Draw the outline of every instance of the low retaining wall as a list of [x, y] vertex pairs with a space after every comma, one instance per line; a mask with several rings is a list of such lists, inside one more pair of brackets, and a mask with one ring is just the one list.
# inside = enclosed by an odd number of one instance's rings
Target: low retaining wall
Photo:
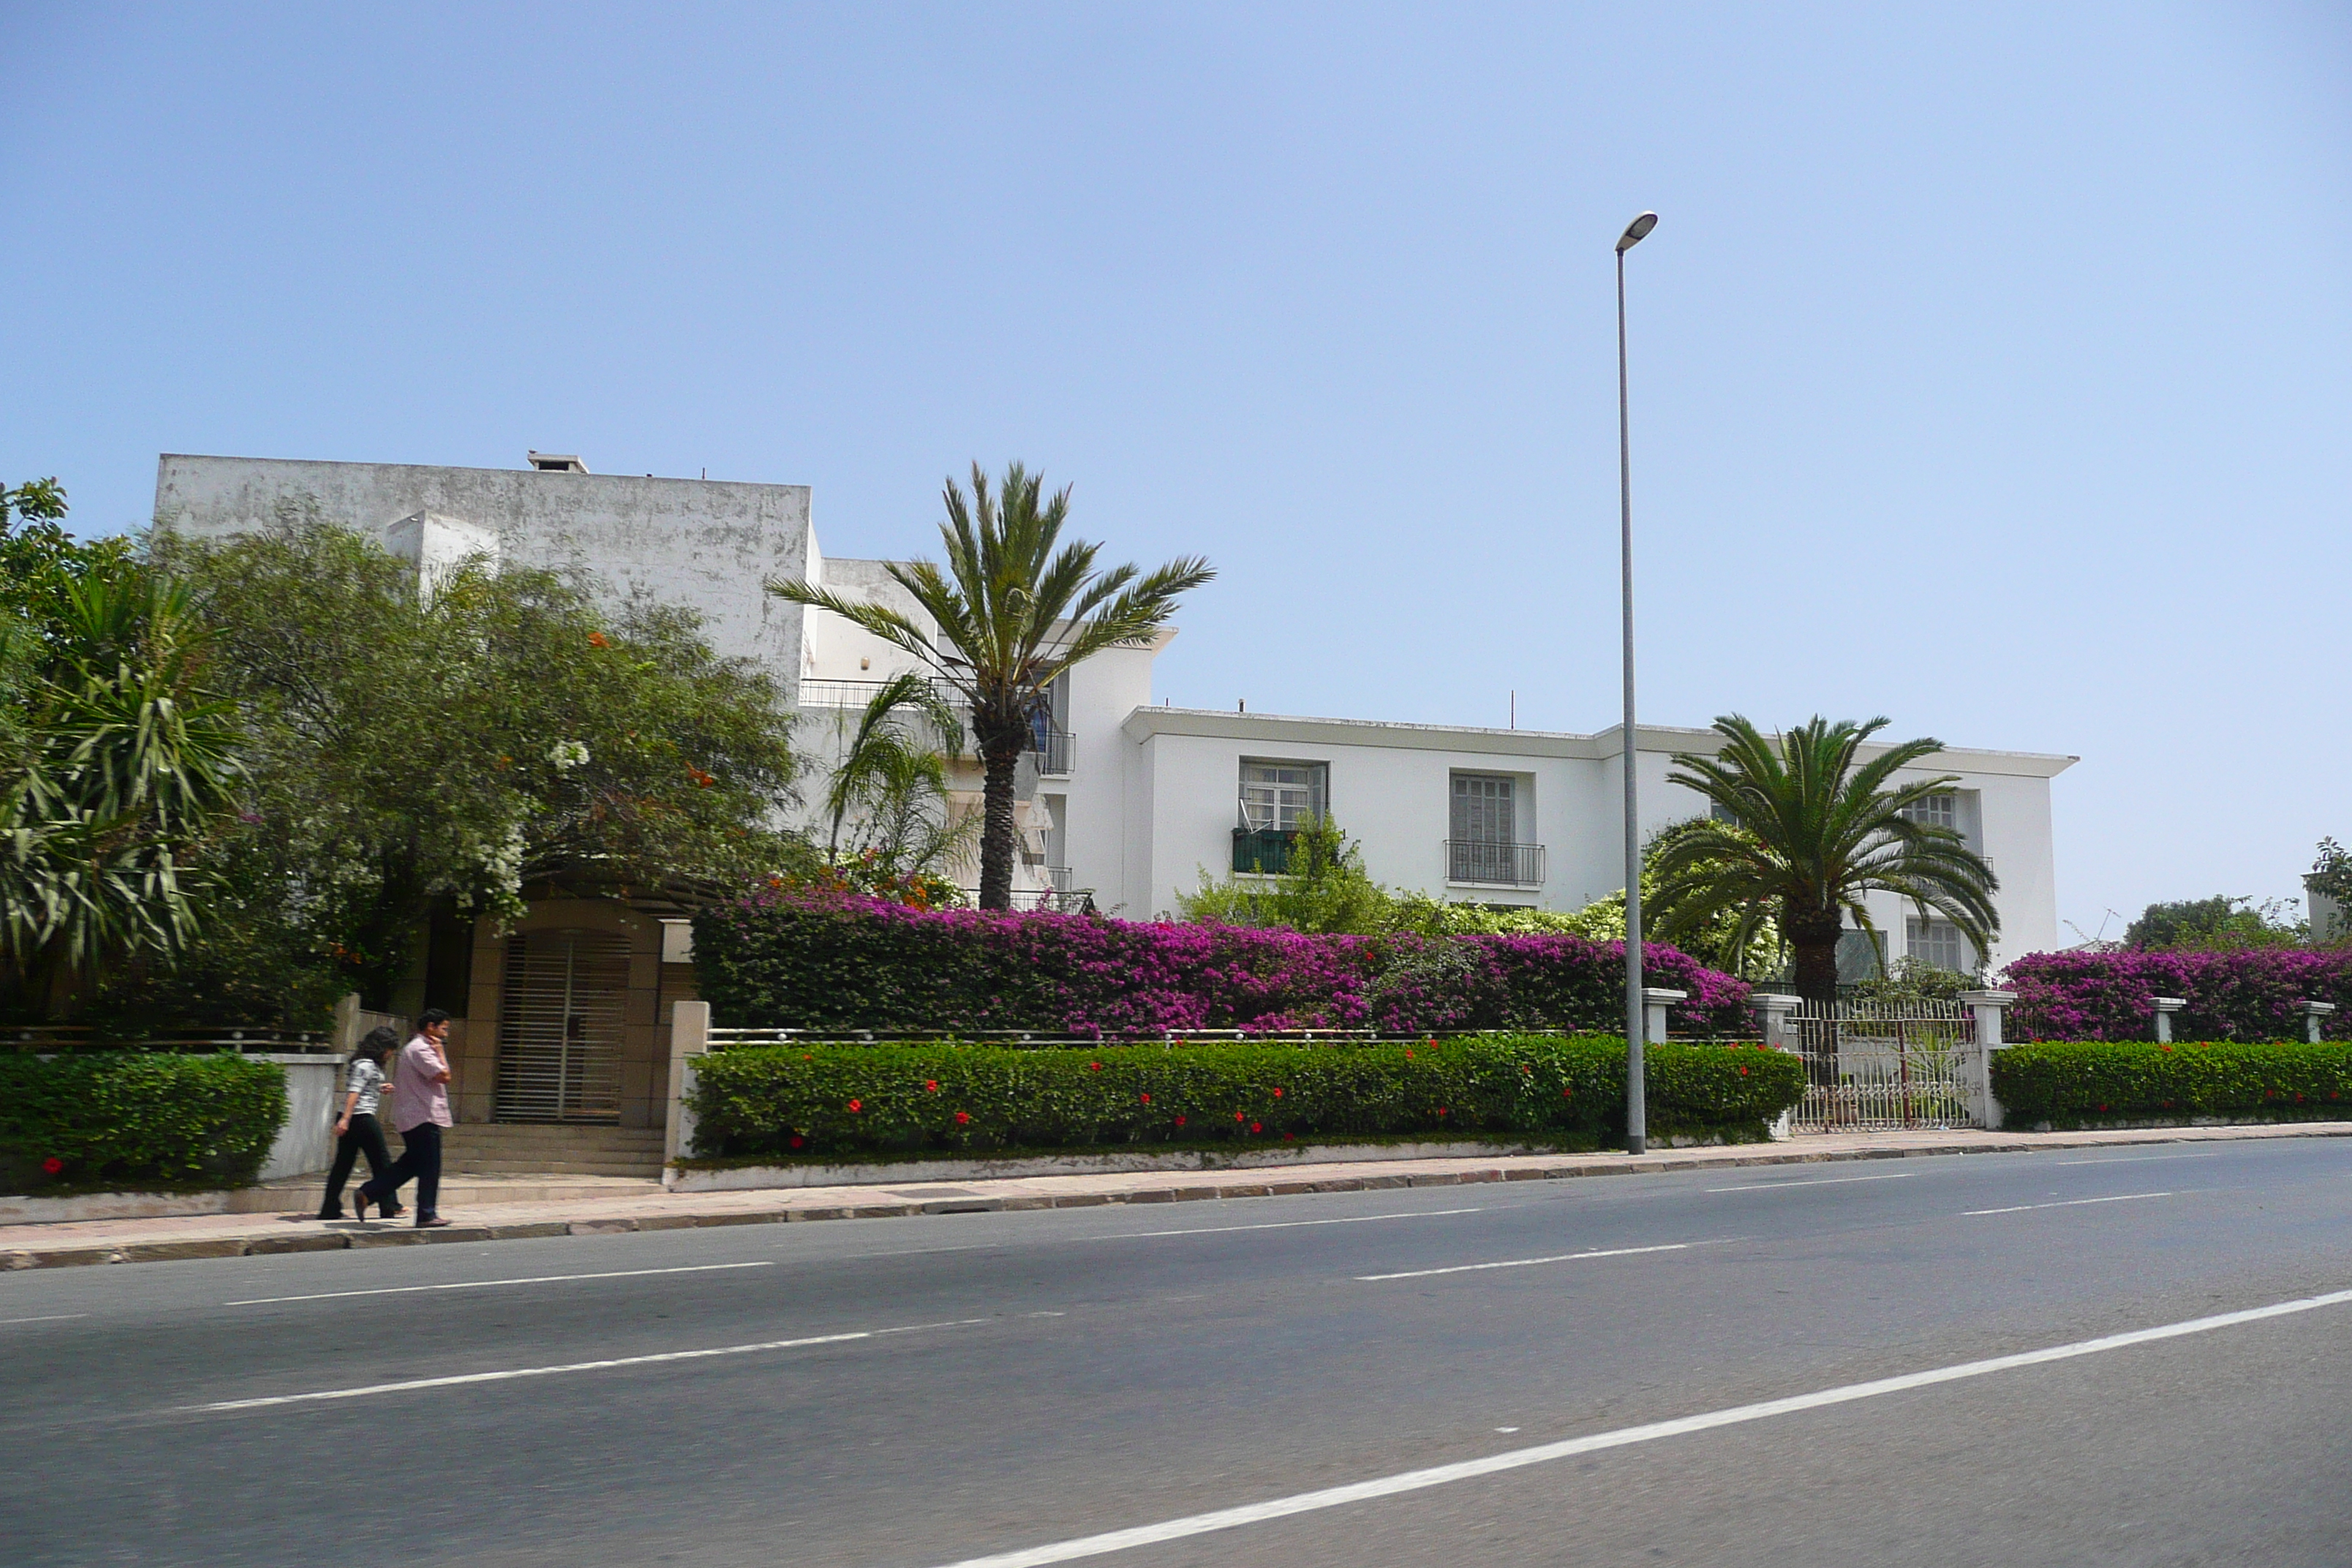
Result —
[[[257, 1054], [248, 1058], [279, 1065], [285, 1079], [289, 1111], [258, 1176], [263, 1183], [325, 1170], [332, 1163], [337, 1088], [341, 1080], [342, 1058], [318, 1054]], [[247, 1212], [234, 1209], [179, 1210], [167, 1212]]]

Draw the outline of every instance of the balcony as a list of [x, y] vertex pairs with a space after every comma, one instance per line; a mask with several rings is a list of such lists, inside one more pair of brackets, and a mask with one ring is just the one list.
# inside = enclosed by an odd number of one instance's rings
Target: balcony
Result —
[[1452, 883], [1522, 888], [1540, 887], [1545, 876], [1545, 847], [1538, 844], [1514, 844], [1451, 839], [1444, 842], [1446, 880]]
[[1236, 873], [1284, 874], [1288, 871], [1293, 847], [1298, 836], [1297, 830], [1237, 828], [1233, 831], [1232, 870]]
[[1034, 731], [1029, 751], [1041, 775], [1051, 777], [1068, 775], [1072, 771], [1075, 756], [1075, 737], [1068, 731], [1054, 728], [1042, 728]]

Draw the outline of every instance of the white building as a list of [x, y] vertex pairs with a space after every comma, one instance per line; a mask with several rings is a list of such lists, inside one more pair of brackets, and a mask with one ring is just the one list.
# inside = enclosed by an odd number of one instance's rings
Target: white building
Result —
[[[1102, 911], [1138, 920], [1165, 913], [1202, 878], [1279, 863], [1285, 833], [1326, 810], [1362, 846], [1369, 873], [1391, 887], [1457, 900], [1570, 910], [1622, 887], [1622, 736], [1286, 717], [1154, 706], [1151, 665], [1171, 631], [1150, 646], [1110, 651], [1076, 668], [1060, 687], [1021, 778], [1019, 897], [1025, 904], [1088, 894]], [[641, 590], [698, 608], [717, 650], [765, 662], [801, 711], [800, 740], [822, 764], [846, 714], [913, 658], [836, 616], [791, 605], [762, 591], [768, 577], [804, 579], [920, 615], [878, 562], [824, 557], [815, 538], [808, 488], [588, 474], [575, 458], [533, 455], [530, 469], [497, 470], [169, 456], [159, 461], [158, 524], [213, 537], [253, 530], [286, 505], [305, 505], [379, 538], [429, 574], [468, 553], [593, 572], [617, 594]], [[2073, 757], [1954, 748], [1915, 774], [1958, 776], [1934, 807], [1995, 866], [2003, 930], [1992, 963], [2057, 944], [2049, 783]], [[1705, 812], [1705, 798], [1666, 783], [1671, 752], [1714, 749], [1711, 731], [1643, 727], [1636, 746], [1645, 830]], [[1884, 897], [1872, 905], [1890, 958], [1909, 954], [1958, 968], [1970, 960], [1956, 932]], [[960, 770], [961, 810], [976, 806], [979, 773]]]

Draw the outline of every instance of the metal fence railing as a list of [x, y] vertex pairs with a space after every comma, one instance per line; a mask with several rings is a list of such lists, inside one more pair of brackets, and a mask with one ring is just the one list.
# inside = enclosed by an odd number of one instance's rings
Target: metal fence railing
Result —
[[1807, 1086], [1790, 1121], [1797, 1131], [1859, 1131], [1976, 1126], [1976, 1081], [1983, 1070], [1973, 1011], [1960, 1004], [1843, 1002], [1830, 1008], [1808, 1003], [1788, 1018], [1788, 1038], [1806, 1064]]
[[1450, 839], [1444, 841], [1446, 877], [1450, 882], [1516, 887], [1539, 887], [1545, 879], [1545, 847], [1539, 844], [1506, 843]]
[[333, 1055], [339, 1048], [334, 1037], [327, 1033], [255, 1029], [197, 1030], [161, 1035], [116, 1036], [84, 1026], [45, 1025], [0, 1027], [0, 1048], [45, 1054], [87, 1050], [129, 1050], [194, 1054], [230, 1051], [254, 1055], [302, 1054]]

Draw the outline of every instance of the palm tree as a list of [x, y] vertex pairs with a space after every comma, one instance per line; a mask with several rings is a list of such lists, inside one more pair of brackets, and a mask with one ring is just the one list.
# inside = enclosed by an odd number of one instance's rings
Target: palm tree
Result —
[[1214, 576], [1202, 558], [1181, 558], [1146, 574], [1130, 563], [1097, 572], [1097, 544], [1079, 540], [1056, 547], [1067, 513], [1069, 489], [1044, 497], [1042, 479], [1010, 464], [997, 495], [976, 462], [970, 501], [951, 479], [943, 492], [948, 520], [940, 525], [946, 570], [927, 560], [888, 563], [887, 570], [938, 628], [933, 634], [897, 609], [845, 598], [810, 584], [770, 580], [766, 589], [788, 601], [833, 612], [919, 658], [968, 710], [985, 777], [980, 902], [982, 909], [1009, 910], [1014, 843], [1014, 779], [1021, 753], [1032, 744], [1034, 718], [1047, 708], [1049, 686], [1062, 672], [1104, 649], [1148, 637], [1166, 625], [1181, 595]]
[[948, 757], [962, 750], [961, 721], [928, 679], [908, 672], [892, 678], [867, 701], [853, 730], [845, 723], [844, 752], [828, 782], [824, 806], [829, 816], [826, 864], [840, 864], [845, 822], [854, 811], [862, 817], [856, 854], [871, 857], [879, 869], [890, 876], [926, 872], [969, 842], [968, 824], [950, 820]]
[[1669, 942], [1729, 911], [1738, 917], [1737, 946], [1743, 947], [1767, 916], [1775, 916], [1794, 956], [1795, 989], [1809, 1001], [1833, 1005], [1837, 992], [1836, 950], [1846, 915], [1865, 931], [1874, 930], [1863, 900], [1870, 892], [1893, 892], [1922, 910], [1942, 914], [1984, 953], [2000, 928], [1994, 872], [1957, 831], [1908, 816], [1924, 799], [1959, 782], [1950, 775], [1890, 785], [1894, 774], [1942, 750], [1932, 738], [1904, 742], [1858, 764], [1859, 751], [1888, 720], [1832, 724], [1819, 716], [1772, 742], [1742, 716], [1715, 721], [1725, 743], [1714, 756], [1677, 752], [1669, 781], [1704, 794], [1717, 810], [1664, 844], [1657, 859], [1656, 937]]

